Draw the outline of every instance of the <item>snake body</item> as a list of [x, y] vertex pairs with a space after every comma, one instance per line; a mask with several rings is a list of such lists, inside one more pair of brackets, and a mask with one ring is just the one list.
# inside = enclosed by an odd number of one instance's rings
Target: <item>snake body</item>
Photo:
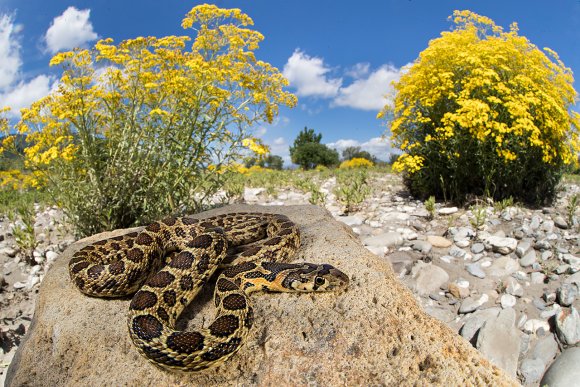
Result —
[[[331, 291], [346, 288], [349, 277], [329, 264], [296, 263], [292, 264], [281, 262], [295, 253], [300, 244], [300, 234], [296, 225], [283, 215], [256, 213], [233, 213], [202, 219], [172, 217], [150, 224], [142, 231], [98, 241], [83, 248], [74, 254], [69, 264], [69, 273], [74, 284], [85, 294], [98, 297], [120, 297], [134, 294], [129, 308], [128, 323], [130, 335], [139, 352], [156, 365], [166, 369], [182, 371], [196, 371], [220, 364], [232, 356], [243, 344], [253, 323], [253, 311], [247, 294], [259, 290], [297, 292]], [[216, 318], [208, 327], [192, 331], [180, 331], [175, 329], [176, 320], [185, 308], [195, 297], [217, 269], [223, 269], [216, 281], [214, 304], [217, 309]]]

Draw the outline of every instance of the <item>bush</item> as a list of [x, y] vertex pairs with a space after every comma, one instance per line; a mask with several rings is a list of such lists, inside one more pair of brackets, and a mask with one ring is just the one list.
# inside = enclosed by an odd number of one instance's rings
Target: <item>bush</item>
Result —
[[[279, 105], [295, 106], [296, 98], [282, 89], [287, 83], [278, 70], [267, 63], [255, 59], [254, 53], [264, 36], [246, 27], [254, 22], [237, 9], [225, 10], [212, 5], [202, 5], [193, 8], [183, 20], [182, 27], [198, 31], [190, 50], [185, 49], [191, 39], [186, 36], [150, 37], [127, 40], [115, 45], [111, 39], [100, 40], [93, 48], [59, 53], [52, 58], [51, 65], [62, 65], [64, 72], [57, 90], [22, 111], [22, 120], [17, 126], [19, 134], [27, 134], [26, 164], [69, 216], [79, 234], [86, 235], [104, 230], [143, 224], [166, 215], [200, 211], [208, 205], [209, 199], [224, 183], [224, 168], [240, 157], [244, 146], [258, 154], [265, 154], [268, 150], [248, 134], [248, 129], [260, 121], [271, 122], [278, 112]], [[10, 142], [5, 140], [3, 146], [8, 147]]]
[[413, 194], [423, 198], [434, 195], [441, 199], [446, 192], [451, 200], [463, 201], [468, 194], [485, 195], [500, 200], [511, 196], [516, 200], [533, 204], [549, 202], [554, 198], [556, 186], [566, 165], [574, 162], [580, 146], [578, 139], [580, 115], [572, 110], [576, 96], [572, 73], [552, 50], [546, 49], [542, 52], [525, 38], [517, 35], [517, 25], [513, 24], [507, 33], [489, 19], [467, 11], [456, 11], [454, 15], [455, 29], [433, 40], [395, 86], [397, 91], [394, 108], [387, 106], [378, 116], [391, 118], [392, 141], [405, 153], [393, 164], [393, 170], [403, 172], [406, 183]]
[[348, 160], [341, 163], [339, 169], [358, 168], [363, 168], [372, 167], [374, 163], [365, 158], [355, 158]]
[[337, 165], [339, 161], [339, 157], [337, 151], [329, 148], [323, 144], [310, 142], [312, 143], [306, 143], [296, 148], [292, 156], [292, 162], [299, 165], [306, 170], [312, 169], [319, 165], [322, 165], [327, 167]]

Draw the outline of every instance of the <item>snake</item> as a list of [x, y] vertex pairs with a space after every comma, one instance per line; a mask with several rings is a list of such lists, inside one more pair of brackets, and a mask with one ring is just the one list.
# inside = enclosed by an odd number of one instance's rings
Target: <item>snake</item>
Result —
[[[73, 284], [84, 294], [93, 297], [112, 298], [132, 296], [127, 319], [130, 336], [139, 353], [160, 368], [171, 371], [194, 372], [221, 364], [237, 352], [247, 339], [254, 322], [254, 313], [248, 295], [256, 291], [283, 292], [323, 292], [343, 290], [348, 287], [350, 277], [330, 264], [298, 263], [286, 263], [300, 247], [300, 234], [298, 226], [285, 215], [264, 213], [237, 212], [198, 219], [190, 216], [170, 217], [151, 223], [142, 230], [97, 241], [82, 248], [74, 253], [69, 263], [69, 273]], [[183, 311], [212, 278], [217, 275], [213, 300], [217, 315], [206, 328], [182, 331], [176, 329], [176, 322]]]

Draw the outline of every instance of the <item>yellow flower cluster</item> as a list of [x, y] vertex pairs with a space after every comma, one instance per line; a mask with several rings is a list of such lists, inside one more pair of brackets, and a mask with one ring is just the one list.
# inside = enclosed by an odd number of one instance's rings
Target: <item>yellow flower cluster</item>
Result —
[[379, 114], [379, 118], [392, 117], [390, 124], [393, 144], [413, 156], [401, 158], [396, 168], [412, 174], [420, 169], [422, 160], [415, 157], [435, 152], [454, 154], [460, 151], [457, 147], [469, 141], [481, 144], [481, 149], [489, 149], [500, 158], [501, 162], [508, 164], [532, 149], [539, 151], [544, 162], [556, 165], [574, 163], [580, 148], [580, 115], [572, 111], [577, 95], [573, 87], [573, 75], [552, 50], [546, 49], [542, 52], [525, 38], [517, 35], [517, 25], [513, 23], [508, 33], [487, 18], [468, 11], [455, 11], [453, 18], [457, 28], [450, 32], [443, 32], [440, 38], [432, 40], [416, 61], [395, 85], [397, 93], [394, 106], [387, 105]]
[[365, 168], [374, 166], [373, 162], [368, 160], [364, 158], [353, 158], [349, 160], [347, 160], [342, 162], [339, 167], [340, 169], [357, 168]]
[[242, 140], [242, 145], [250, 150], [260, 157], [268, 154], [270, 150], [268, 146], [263, 144], [260, 139], [254, 138], [246, 138]]
[[[18, 133], [27, 134], [26, 166], [31, 169], [62, 173], [61, 163], [74, 161], [75, 156], [80, 156], [78, 167], [66, 169], [67, 173], [89, 173], [96, 182], [100, 157], [120, 158], [125, 153], [130, 160], [139, 159], [138, 153], [162, 152], [155, 160], [175, 159], [176, 153], [196, 166], [204, 163], [188, 156], [188, 151], [207, 161], [217, 154], [236, 155], [245, 147], [261, 157], [270, 151], [259, 139], [247, 136], [248, 129], [258, 122], [265, 121], [271, 122], [278, 113], [280, 104], [290, 107], [296, 106], [296, 97], [283, 89], [289, 83], [276, 68], [255, 58], [254, 52], [264, 38], [259, 32], [244, 27], [253, 25], [253, 20], [238, 9], [221, 9], [213, 5], [204, 4], [193, 8], [183, 20], [182, 27], [197, 32], [193, 44], [187, 47], [192, 39], [188, 36], [138, 37], [115, 44], [111, 38], [100, 40], [92, 49], [77, 49], [56, 54], [50, 61], [50, 66], [62, 66], [63, 72], [57, 90], [22, 111], [22, 119], [17, 126]], [[112, 144], [118, 144], [119, 149], [103, 151]], [[187, 161], [177, 163], [185, 168]], [[224, 147], [214, 151], [206, 148]]]
[[393, 172], [401, 172], [405, 171], [411, 174], [418, 172], [423, 166], [424, 162], [424, 157], [417, 155], [411, 155], [404, 153], [393, 163], [392, 168]]

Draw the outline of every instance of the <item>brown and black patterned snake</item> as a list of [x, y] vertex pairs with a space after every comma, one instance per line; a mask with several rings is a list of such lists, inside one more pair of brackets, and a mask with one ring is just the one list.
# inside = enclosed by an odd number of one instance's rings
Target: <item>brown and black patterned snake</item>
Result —
[[[286, 292], [315, 292], [340, 290], [348, 287], [349, 277], [331, 265], [306, 263], [291, 264], [282, 262], [295, 253], [300, 244], [300, 234], [297, 226], [284, 215], [257, 213], [231, 213], [202, 219], [187, 217], [165, 219], [148, 225], [144, 230], [96, 242], [83, 248], [74, 254], [69, 264], [69, 273], [74, 284], [85, 294], [97, 297], [120, 297], [134, 294], [130, 306], [128, 321], [130, 336], [140, 352], [156, 365], [168, 369], [182, 371], [196, 371], [222, 363], [231, 357], [243, 344], [253, 323], [253, 311], [247, 294], [260, 290]], [[208, 327], [194, 331], [179, 331], [175, 329], [176, 320], [185, 308], [195, 297], [217, 269], [223, 269], [217, 278], [214, 301], [217, 312], [216, 317]]]

